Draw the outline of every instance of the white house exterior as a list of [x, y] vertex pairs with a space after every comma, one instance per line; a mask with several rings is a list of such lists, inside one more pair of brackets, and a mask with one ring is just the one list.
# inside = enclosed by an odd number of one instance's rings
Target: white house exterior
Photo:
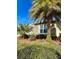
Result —
[[[35, 35], [40, 34], [47, 34], [47, 27], [43, 25], [42, 24], [42, 28], [41, 25], [33, 25], [32, 24], [33, 28], [32, 30]], [[56, 24], [54, 24], [54, 26], [56, 30], [56, 32], [55, 32], [57, 37], [59, 37], [59, 36], [61, 32], [59, 28], [58, 28]]]
[[40, 25], [33, 25], [32, 24], [33, 28], [32, 30], [35, 35], [40, 34]]
[[[31, 34], [35, 35], [42, 34], [47, 34], [47, 29], [46, 25], [38, 25], [30, 24], [32, 25], [28, 25], [32, 27], [32, 30], [29, 32], [28, 33], [26, 32], [27, 35], [33, 35]], [[55, 36], [58, 37], [59, 37], [61, 32], [59, 28], [58, 28], [56, 24], [55, 23], [53, 28], [55, 29], [51, 30], [51, 33], [55, 33]], [[20, 36], [22, 35], [17, 35], [17, 37]]]
[[55, 23], [54, 25], [56, 29], [56, 36], [59, 37], [61, 32], [61, 31], [57, 26]]

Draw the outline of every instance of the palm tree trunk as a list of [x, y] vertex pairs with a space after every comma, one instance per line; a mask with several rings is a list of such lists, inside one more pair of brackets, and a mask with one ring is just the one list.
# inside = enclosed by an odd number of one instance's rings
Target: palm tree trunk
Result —
[[48, 28], [47, 32], [47, 36], [46, 40], [49, 41], [53, 40], [52, 39], [51, 36], [51, 18], [48, 22], [47, 26]]

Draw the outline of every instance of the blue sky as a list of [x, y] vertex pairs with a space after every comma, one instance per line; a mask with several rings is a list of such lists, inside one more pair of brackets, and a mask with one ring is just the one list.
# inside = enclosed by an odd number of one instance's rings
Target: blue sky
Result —
[[32, 4], [32, 0], [17, 0], [17, 24], [26, 24], [24, 23], [29, 24], [33, 23], [34, 22], [30, 19], [29, 15], [30, 17], [29, 10], [31, 8]]

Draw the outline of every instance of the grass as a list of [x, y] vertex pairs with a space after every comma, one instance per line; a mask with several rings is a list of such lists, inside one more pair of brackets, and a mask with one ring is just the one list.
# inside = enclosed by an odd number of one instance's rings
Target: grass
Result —
[[55, 44], [53, 41], [51, 43], [44, 40], [37, 40], [33, 41], [27, 40], [17, 40], [17, 47], [18, 51], [20, 49], [26, 48], [25, 47], [33, 45], [38, 46], [42, 46], [50, 48], [53, 48], [59, 52], [61, 52], [61, 51], [60, 47], [61, 49], [60, 45]]
[[27, 40], [17, 40], [17, 59], [61, 59], [61, 54], [60, 45], [55, 44], [53, 40], [51, 43], [45, 40], [37, 40], [33, 41]]

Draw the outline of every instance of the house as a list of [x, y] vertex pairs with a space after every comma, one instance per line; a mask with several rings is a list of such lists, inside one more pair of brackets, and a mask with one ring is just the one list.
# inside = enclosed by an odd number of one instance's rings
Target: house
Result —
[[[43, 24], [39, 25], [33, 25], [32, 24], [33, 28], [32, 30], [35, 35], [42, 34], [47, 34], [47, 26]], [[58, 28], [56, 24], [54, 24], [54, 29], [53, 27], [51, 31], [52, 35], [56, 35], [54, 36], [59, 37], [61, 32], [59, 28]]]
[[[25, 34], [23, 34], [23, 37], [26, 38], [30, 37], [27, 35], [34, 35], [37, 39], [40, 38], [41, 39], [42, 38], [46, 38], [47, 33], [47, 29], [48, 29], [46, 25], [42, 24], [38, 25], [32, 24], [28, 25], [31, 27], [30, 32], [25, 32]], [[55, 38], [60, 36], [61, 31], [60, 30], [57, 25], [58, 24], [54, 24], [54, 26], [51, 31], [51, 34], [54, 39], [55, 36]], [[22, 36], [21, 35], [17, 35], [17, 38], [21, 38]]]

